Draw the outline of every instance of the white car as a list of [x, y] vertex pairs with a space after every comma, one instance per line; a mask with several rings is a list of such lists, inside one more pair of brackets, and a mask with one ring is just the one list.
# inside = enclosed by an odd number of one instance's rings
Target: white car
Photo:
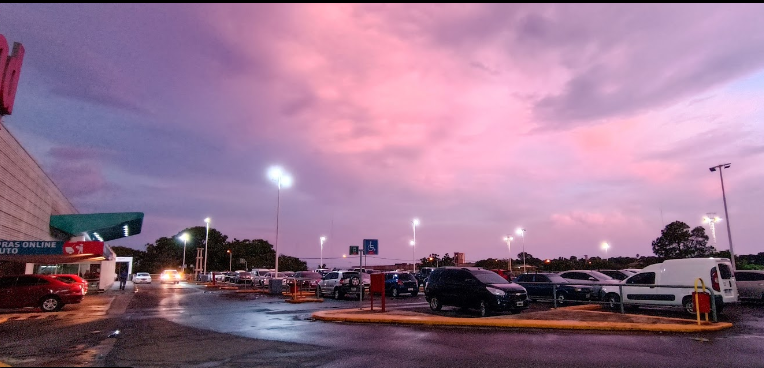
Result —
[[160, 282], [163, 283], [172, 283], [179, 284], [181, 280], [181, 274], [176, 270], [172, 269], [168, 269], [163, 271], [160, 276]]
[[152, 280], [152, 279], [149, 273], [143, 272], [137, 272], [133, 277], [133, 282], [134, 284], [145, 283], [151, 284]]

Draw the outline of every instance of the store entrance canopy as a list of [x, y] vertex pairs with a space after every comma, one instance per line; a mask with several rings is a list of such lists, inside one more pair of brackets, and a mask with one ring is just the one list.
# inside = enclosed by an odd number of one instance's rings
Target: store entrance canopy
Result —
[[50, 226], [72, 236], [77, 236], [87, 233], [91, 239], [96, 239], [103, 242], [138, 234], [141, 232], [144, 213], [140, 212], [126, 212], [122, 213], [71, 214], [67, 215], [54, 215], [50, 216]]

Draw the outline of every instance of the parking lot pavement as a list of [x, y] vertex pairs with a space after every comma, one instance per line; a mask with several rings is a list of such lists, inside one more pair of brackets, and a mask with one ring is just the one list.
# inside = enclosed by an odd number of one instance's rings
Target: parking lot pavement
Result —
[[717, 331], [732, 327], [730, 322], [708, 323], [703, 321], [699, 325], [695, 320], [634, 314], [623, 314], [607, 311], [598, 305], [583, 305], [509, 315], [503, 315], [472, 319], [470, 315], [454, 315], [452, 308], [430, 313], [414, 310], [394, 309], [383, 313], [379, 310], [372, 311], [368, 308], [318, 311], [312, 315], [316, 320], [366, 323], [407, 324], [437, 326], [464, 326], [553, 329], [627, 331], [678, 332], [698, 332]]

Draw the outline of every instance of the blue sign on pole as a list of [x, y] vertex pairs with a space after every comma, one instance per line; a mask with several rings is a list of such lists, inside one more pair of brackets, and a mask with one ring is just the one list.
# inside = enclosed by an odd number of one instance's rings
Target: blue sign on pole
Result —
[[364, 253], [367, 255], [378, 255], [379, 250], [378, 247], [378, 240], [376, 239], [364, 239], [363, 241]]
[[34, 255], [59, 255], [64, 254], [63, 249], [64, 241], [0, 241], [0, 254]]

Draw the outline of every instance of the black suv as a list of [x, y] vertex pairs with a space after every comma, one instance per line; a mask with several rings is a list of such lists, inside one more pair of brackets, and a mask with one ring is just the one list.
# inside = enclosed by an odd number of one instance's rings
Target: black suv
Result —
[[558, 303], [562, 304], [569, 300], [582, 301], [587, 301], [591, 300], [593, 289], [590, 285], [570, 285], [569, 281], [554, 273], [537, 273], [535, 274], [522, 274], [515, 278], [514, 282], [526, 288], [531, 300], [538, 299], [547, 299], [551, 300], [556, 297]]
[[479, 309], [481, 316], [485, 316], [494, 311], [508, 311], [514, 313], [528, 308], [530, 302], [525, 288], [519, 285], [506, 280], [492, 271], [475, 267], [442, 267], [436, 269], [429, 275], [427, 284], [425, 288], [425, 297], [433, 311], [438, 311], [445, 305]]

